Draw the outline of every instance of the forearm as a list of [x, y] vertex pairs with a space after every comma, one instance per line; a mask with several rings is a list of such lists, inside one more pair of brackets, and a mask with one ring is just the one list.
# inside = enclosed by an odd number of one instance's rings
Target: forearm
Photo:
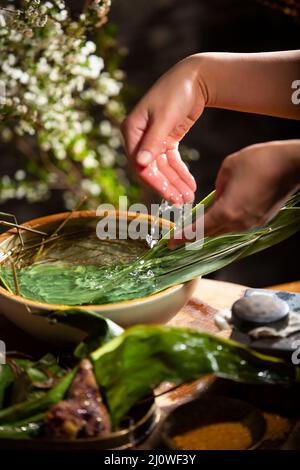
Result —
[[300, 104], [293, 104], [292, 95], [295, 91], [292, 87], [292, 83], [296, 80], [300, 80], [300, 51], [288, 51], [286, 52], [260, 53], [214, 53], [196, 54], [189, 58], [192, 62], [196, 61], [196, 65], [199, 71], [199, 84], [206, 99], [206, 106], [211, 107], [229, 109], [238, 111], [262, 114], [295, 119], [300, 119]]

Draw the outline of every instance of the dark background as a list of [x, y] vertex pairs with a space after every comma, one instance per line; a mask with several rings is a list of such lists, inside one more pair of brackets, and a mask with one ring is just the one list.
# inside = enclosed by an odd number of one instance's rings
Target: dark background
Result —
[[[134, 91], [128, 100], [128, 110], [158, 77], [177, 61], [192, 53], [210, 51], [252, 52], [300, 49], [300, 21], [253, 0], [114, 0], [110, 20], [115, 22], [118, 28], [118, 38], [120, 45], [129, 48], [123, 66], [126, 72], [129, 88]], [[198, 161], [192, 162], [191, 169], [198, 182], [197, 200], [213, 189], [216, 175], [222, 159], [227, 155], [247, 145], [270, 140], [296, 138], [300, 136], [300, 122], [222, 110], [207, 109], [203, 116], [186, 137], [184, 143], [199, 151], [200, 157]], [[299, 237], [294, 236], [286, 242], [217, 272], [212, 277], [259, 287], [294, 280], [300, 278], [299, 261]], [[42, 214], [62, 211], [60, 195], [54, 195], [50, 202], [29, 206], [20, 202], [0, 206], [0, 210], [4, 210], [16, 213], [22, 221]], [[7, 163], [2, 155], [0, 169], [2, 174]], [[78, 2], [68, 2], [78, 7]], [[240, 92], [247, 93], [246, 89]]]

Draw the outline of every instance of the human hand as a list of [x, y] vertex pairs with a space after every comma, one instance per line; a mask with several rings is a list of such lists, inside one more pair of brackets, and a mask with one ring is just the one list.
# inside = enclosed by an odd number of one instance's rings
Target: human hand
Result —
[[[225, 158], [218, 173], [216, 181], [216, 192], [215, 201], [204, 217], [204, 226], [205, 236], [214, 236], [230, 232], [237, 232], [264, 225], [273, 218], [284, 203], [300, 186], [300, 140], [291, 140], [287, 141], [276, 141], [253, 145], [245, 148]], [[171, 240], [169, 244], [171, 248], [185, 241], [184, 238]]]
[[179, 143], [201, 114], [206, 103], [206, 98], [199, 71], [199, 57], [191, 56], [177, 64], [158, 80], [150, 90], [138, 104], [124, 122], [122, 128], [128, 155], [142, 180], [151, 186], [165, 198], [175, 204], [181, 204], [193, 201], [196, 188], [196, 182], [181, 159], [178, 149]]

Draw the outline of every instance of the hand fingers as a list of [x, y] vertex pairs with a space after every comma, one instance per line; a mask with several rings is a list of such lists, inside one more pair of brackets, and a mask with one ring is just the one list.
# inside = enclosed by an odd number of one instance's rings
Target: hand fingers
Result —
[[148, 116], [147, 112], [142, 112], [135, 110], [122, 122], [121, 129], [124, 139], [125, 146], [128, 156], [132, 158], [136, 153], [137, 151], [145, 131], [146, 131], [148, 124]]
[[166, 145], [167, 139], [172, 129], [173, 125], [173, 121], [170, 117], [166, 116], [153, 116], [149, 120], [149, 124], [147, 128], [144, 133], [139, 146], [137, 155], [136, 160], [138, 164], [144, 167], [148, 165], [160, 154], [165, 153], [166, 149]]
[[192, 176], [184, 162], [182, 160], [179, 152], [178, 149], [173, 147], [174, 148], [171, 148], [167, 149], [167, 156], [169, 165], [170, 165], [179, 176], [193, 192], [195, 192], [197, 188], [196, 182], [193, 176]]
[[182, 205], [184, 201], [182, 196], [175, 186], [173, 186], [163, 174], [158, 169], [156, 161], [154, 161], [140, 172], [140, 177], [149, 185], [153, 188], [166, 199], [176, 205]]
[[165, 154], [161, 154], [156, 158], [157, 165], [159, 170], [166, 178], [179, 192], [182, 196], [184, 203], [192, 203], [194, 200], [194, 193], [184, 181], [180, 177], [177, 173], [169, 164], [167, 156]]

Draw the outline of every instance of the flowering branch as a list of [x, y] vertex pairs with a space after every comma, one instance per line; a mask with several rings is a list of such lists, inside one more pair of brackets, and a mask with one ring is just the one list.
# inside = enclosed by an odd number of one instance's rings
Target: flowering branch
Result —
[[[25, 197], [29, 200], [38, 200], [49, 195], [51, 189], [64, 186], [64, 195], [67, 207], [72, 207], [80, 192], [90, 195], [90, 203], [96, 205], [102, 200], [117, 201], [120, 195], [131, 189], [123, 168], [124, 156], [122, 152], [119, 125], [124, 115], [121, 92], [124, 73], [109, 61], [108, 41], [99, 44], [89, 39], [104, 22], [110, 7], [110, 0], [90, 0], [77, 22], [72, 19], [63, 0], [52, 0], [43, 2], [39, 0], [22, 0], [22, 9], [14, 9], [14, 2], [9, 0], [7, 8], [15, 15], [0, 13], [0, 44], [0, 83], [5, 83], [5, 92], [0, 109], [0, 139], [12, 148], [17, 142], [24, 141], [26, 145], [18, 145], [22, 163], [19, 173], [13, 177], [7, 175], [0, 179], [0, 201], [15, 197]], [[102, 54], [106, 56], [106, 70]]]

